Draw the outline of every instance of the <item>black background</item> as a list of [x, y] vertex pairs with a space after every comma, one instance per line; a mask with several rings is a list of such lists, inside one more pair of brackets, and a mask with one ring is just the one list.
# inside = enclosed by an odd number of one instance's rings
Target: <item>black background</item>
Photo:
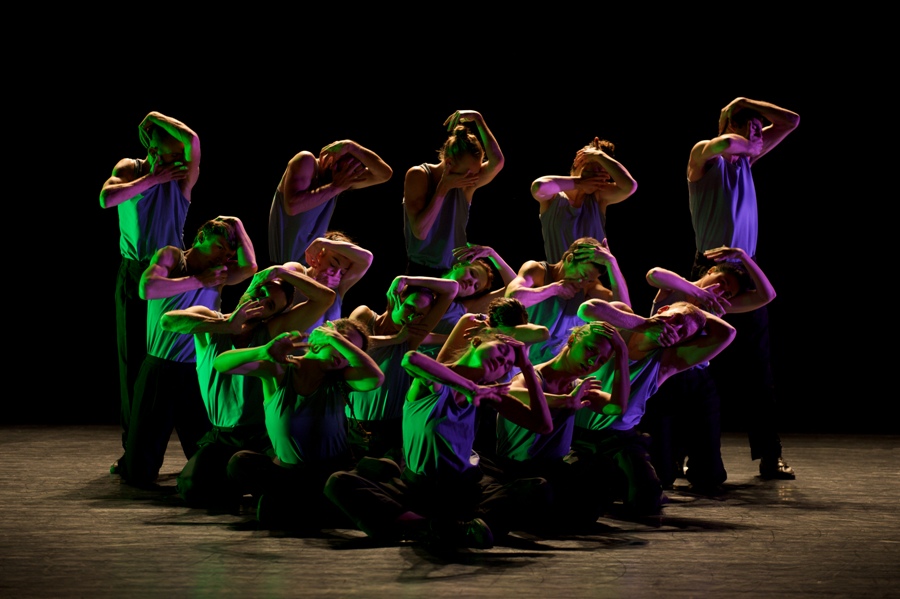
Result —
[[[833, 67], [836, 54], [827, 40], [758, 52], [709, 51], [687, 39], [675, 44], [649, 38], [618, 53], [602, 44], [519, 39], [478, 49], [441, 32], [408, 45], [401, 38], [363, 43], [338, 36], [326, 44], [327, 31], [287, 49], [252, 46], [242, 37], [184, 48], [169, 39], [163, 49], [146, 42], [131, 55], [116, 47], [86, 50], [76, 45], [56, 55], [52, 69], [27, 71], [28, 92], [17, 96], [22, 120], [35, 147], [19, 148], [38, 169], [22, 192], [10, 235], [40, 261], [41, 269], [21, 263], [10, 289], [38, 282], [42, 327], [24, 329], [15, 372], [33, 383], [10, 395], [7, 413], [16, 422], [118, 422], [118, 388], [113, 295], [119, 258], [117, 210], [99, 208], [99, 189], [120, 157], [144, 157], [136, 129], [147, 112], [157, 110], [186, 122], [202, 139], [202, 165], [184, 233], [188, 245], [201, 222], [218, 215], [240, 216], [252, 237], [260, 264], [267, 262], [267, 221], [273, 193], [288, 160], [299, 150], [317, 151], [334, 140], [350, 138], [378, 153], [395, 171], [388, 183], [346, 194], [339, 200], [332, 223], [375, 254], [369, 274], [345, 297], [345, 312], [362, 303], [383, 311], [389, 281], [403, 270], [402, 189], [408, 167], [434, 161], [445, 136], [444, 120], [458, 108], [480, 111], [503, 149], [507, 164], [494, 181], [475, 193], [468, 229], [469, 242], [493, 246], [515, 270], [526, 260], [544, 258], [537, 204], [528, 191], [532, 180], [546, 174], [567, 174], [576, 150], [598, 135], [616, 143], [616, 156], [640, 184], [634, 196], [608, 210], [608, 240], [627, 279], [635, 311], [647, 315], [653, 292], [643, 278], [649, 267], [662, 266], [688, 276], [694, 249], [685, 175], [688, 154], [695, 141], [715, 136], [719, 110], [738, 95], [769, 101], [800, 113], [800, 127], [754, 167], [761, 222], [757, 257], [779, 294], [769, 308], [782, 431], [894, 431], [881, 365], [895, 341], [873, 342], [881, 306], [853, 294], [888, 284], [863, 277], [860, 264], [877, 258], [869, 252], [892, 241], [875, 232], [888, 219], [885, 197], [863, 173], [866, 148], [851, 130], [881, 97], [876, 82], [857, 72], [852, 82], [836, 83]], [[27, 322], [32, 306], [20, 317], [10, 313], [13, 324]]]

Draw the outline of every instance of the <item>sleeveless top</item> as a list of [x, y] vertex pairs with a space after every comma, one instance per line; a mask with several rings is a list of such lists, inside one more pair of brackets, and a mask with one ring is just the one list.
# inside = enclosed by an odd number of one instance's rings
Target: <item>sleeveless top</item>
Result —
[[411, 377], [402, 365], [403, 358], [409, 349], [408, 341], [399, 344], [387, 345], [370, 349], [368, 354], [378, 365], [385, 376], [384, 383], [379, 387], [369, 391], [349, 391], [347, 413], [349, 417], [352, 406], [353, 416], [360, 421], [375, 421], [400, 420], [403, 416], [404, 404], [411, 381]]
[[606, 236], [605, 228], [606, 222], [606, 216], [601, 211], [599, 202], [593, 194], [584, 196], [581, 207], [575, 207], [570, 204], [565, 193], [561, 192], [555, 195], [551, 200], [547, 208], [539, 217], [541, 225], [546, 260], [551, 263], [559, 262], [564, 254], [575, 240], [584, 237], [590, 237], [602, 241]]
[[277, 457], [282, 464], [292, 466], [305, 464], [312, 465], [348, 456], [350, 451], [347, 435], [347, 421], [344, 413], [347, 385], [341, 374], [330, 376], [309, 396], [300, 395], [293, 389], [293, 376], [294, 364], [289, 364], [285, 376], [279, 384], [275, 394], [265, 402], [265, 419], [267, 431]]
[[296, 261], [308, 266], [305, 257], [305, 251], [312, 241], [326, 233], [330, 224], [339, 194], [313, 209], [291, 216], [285, 212], [283, 191], [276, 190], [270, 209], [268, 228], [269, 257], [273, 264], [281, 264], [291, 261]]
[[[590, 430], [601, 430], [608, 427], [616, 430], [627, 431], [633, 429], [640, 421], [645, 411], [647, 401], [658, 389], [658, 376], [662, 349], [656, 349], [640, 360], [629, 360], [629, 371], [631, 383], [631, 390], [627, 408], [623, 414], [619, 415], [599, 414], [588, 409], [578, 410], [575, 417], [575, 425]], [[612, 391], [613, 377], [615, 366], [614, 360], [608, 360], [594, 375], [602, 384], [602, 390], [608, 393]]]
[[695, 238], [696, 250], [700, 252], [722, 246], [743, 248], [749, 256], [755, 256], [757, 247], [758, 225], [757, 200], [749, 157], [741, 156], [736, 163], [731, 163], [718, 155], [711, 163], [707, 171], [699, 181], [688, 182], [690, 209]]
[[[195, 342], [199, 335], [207, 335], [208, 341], [204, 348], [196, 342], [196, 366], [202, 396], [210, 422], [217, 427], [257, 426], [264, 427], [263, 395], [262, 382], [258, 377], [221, 373], [213, 367], [214, 360], [222, 352], [234, 349], [233, 336], [227, 333], [194, 334]], [[260, 322], [253, 330], [248, 347], [259, 347], [271, 340], [266, 325]]]
[[[117, 210], [120, 235], [120, 253], [124, 259], [142, 261], [149, 260], [158, 249], [170, 245], [184, 250], [183, 231], [190, 203], [184, 195], [177, 181], [170, 181], [153, 186], [144, 192], [118, 205]], [[146, 160], [134, 159], [136, 176], [143, 176], [145, 168], [149, 166]]]
[[[506, 419], [502, 415], [498, 415], [497, 436], [497, 455], [516, 461], [539, 460], [561, 460], [570, 450], [574, 427], [574, 417], [577, 411], [573, 409], [550, 409], [554, 429], [548, 434], [539, 434], [518, 425]], [[536, 369], [535, 373], [544, 391], [548, 392], [544, 378], [540, 371]], [[570, 392], [578, 380], [571, 382], [570, 388], [565, 392]]]
[[467, 402], [461, 406], [454, 400], [452, 389], [446, 385], [441, 385], [441, 391], [414, 401], [405, 400], [403, 410], [403, 447], [407, 470], [418, 476], [448, 476], [463, 475], [478, 467], [479, 458], [473, 451], [475, 431], [476, 409], [474, 404]]
[[[404, 231], [407, 255], [410, 262], [438, 269], [449, 269], [454, 263], [453, 249], [465, 246], [467, 242], [466, 228], [469, 216], [470, 206], [462, 189], [454, 188], [447, 193], [435, 222], [423, 241], [413, 235], [408, 216], [404, 207], [403, 213]], [[421, 165], [431, 182], [431, 170], [427, 163]], [[436, 187], [429, 182], [428, 196], [430, 202]]]
[[[216, 311], [220, 309], [221, 293], [219, 288], [200, 288], [164, 298], [147, 300], [147, 354], [158, 358], [185, 363], [192, 363], [196, 361], [195, 343], [192, 335], [163, 330], [159, 325], [162, 315], [171, 310], [182, 310], [195, 305], [201, 305]], [[170, 279], [189, 276], [184, 251], [180, 249], [180, 261], [169, 274]]]

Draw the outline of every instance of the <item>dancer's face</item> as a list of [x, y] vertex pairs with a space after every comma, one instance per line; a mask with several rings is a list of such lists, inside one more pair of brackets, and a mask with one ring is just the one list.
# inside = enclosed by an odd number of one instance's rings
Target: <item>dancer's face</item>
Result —
[[402, 303], [395, 307], [392, 313], [392, 319], [395, 324], [400, 327], [422, 319], [431, 310], [431, 297], [426, 294], [416, 292], [411, 294], [404, 299]]
[[588, 329], [578, 333], [573, 334], [568, 346], [568, 359], [574, 374], [578, 376], [583, 376], [595, 371], [613, 356], [613, 347], [609, 339]]

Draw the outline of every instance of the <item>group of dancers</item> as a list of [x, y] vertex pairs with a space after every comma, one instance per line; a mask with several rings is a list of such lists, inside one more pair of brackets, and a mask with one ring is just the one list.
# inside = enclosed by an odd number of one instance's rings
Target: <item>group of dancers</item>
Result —
[[[764, 478], [792, 479], [774, 423], [775, 395], [769, 358], [766, 306], [776, 297], [771, 283], [756, 262], [757, 211], [751, 166], [800, 124], [798, 114], [773, 104], [741, 97], [721, 109], [718, 135], [693, 145], [686, 176], [697, 251], [689, 278], [659, 267], [649, 270], [646, 281], [658, 290], [649, 315], [631, 305], [628, 289], [605, 234], [607, 207], [633, 196], [638, 183], [614, 156], [614, 143], [597, 137], [576, 152], [569, 174], [538, 177], [530, 188], [540, 207], [544, 254], [513, 269], [493, 247], [468, 243], [466, 226], [475, 191], [493, 180], [506, 162], [499, 144], [479, 111], [459, 110], [445, 120], [447, 135], [435, 162], [413, 166], [405, 173], [403, 205], [407, 265], [386, 290], [386, 306], [343, 305], [347, 291], [365, 278], [374, 254], [329, 224], [341, 195], [387, 182], [394, 171], [377, 153], [347, 138], [294, 156], [287, 164], [269, 209], [268, 267], [263, 268], [240, 217], [221, 215], [206, 221], [185, 245], [184, 226], [201, 161], [200, 137], [184, 122], [154, 111], [138, 125], [146, 157], [120, 159], [100, 191], [100, 205], [117, 208], [122, 258], [116, 292], [123, 453], [109, 470], [131, 486], [154, 489], [174, 429], [187, 461], [177, 479], [177, 492], [189, 507], [252, 508], [261, 526], [307, 532], [330, 528], [355, 528], [384, 543], [415, 541], [439, 547], [490, 547], [511, 532], [584, 530], [605, 513], [659, 514], [677, 477], [686, 477], [695, 493], [722, 493], [727, 476], [720, 452], [719, 398], [745, 404], [751, 454]], [[234, 306], [223, 305], [222, 293], [229, 285], [244, 290]]]

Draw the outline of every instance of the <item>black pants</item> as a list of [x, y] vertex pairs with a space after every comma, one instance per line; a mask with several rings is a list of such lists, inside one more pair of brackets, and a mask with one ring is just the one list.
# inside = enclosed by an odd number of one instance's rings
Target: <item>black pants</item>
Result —
[[122, 428], [122, 448], [126, 446], [132, 407], [134, 388], [141, 365], [146, 354], [147, 302], [139, 297], [139, 284], [141, 276], [150, 261], [131, 260], [123, 258], [118, 271], [115, 294], [116, 310], [116, 323], [120, 392], [120, 421]]
[[651, 462], [649, 452], [650, 436], [635, 429], [624, 431], [608, 428], [597, 431], [576, 427], [573, 434], [572, 450], [566, 459], [586, 473], [579, 477], [582, 487], [580, 493], [591, 500], [621, 501], [625, 510], [640, 515], [657, 513], [665, 501], [661, 483]]
[[646, 411], [641, 420], [640, 429], [651, 437], [650, 450], [651, 461], [663, 486], [671, 488], [678, 474], [675, 463], [687, 458], [688, 471], [687, 478], [693, 485], [712, 486], [724, 483], [727, 477], [721, 454], [720, 400], [716, 384], [708, 368], [694, 367], [668, 378], [647, 405]]
[[348, 439], [356, 462], [364, 457], [372, 457], [377, 458], [386, 457], [397, 463], [402, 467], [403, 463], [402, 436], [402, 418], [374, 421], [349, 419]]
[[270, 527], [291, 529], [299, 532], [319, 530], [323, 528], [351, 528], [355, 525], [323, 494], [325, 482], [332, 473], [351, 464], [349, 456], [314, 464], [283, 465], [275, 459], [272, 452], [262, 453], [243, 449], [232, 456], [227, 467], [228, 478], [232, 486], [242, 494], [248, 494], [256, 498], [264, 496], [267, 514], [261, 523]]
[[176, 362], [147, 355], [144, 360], [136, 383], [125, 453], [125, 471], [123, 475], [128, 483], [140, 486], [153, 483], [156, 479], [163, 462], [168, 443], [173, 430], [177, 431], [185, 457], [189, 460], [198, 449], [198, 442], [212, 427], [207, 416], [201, 395], [195, 363]]
[[484, 518], [496, 539], [529, 522], [530, 518], [549, 509], [551, 499], [546, 481], [542, 479], [524, 479], [506, 483], [485, 476], [476, 468], [462, 475], [443, 478], [414, 476], [388, 459], [363, 458], [354, 470], [333, 473], [326, 484], [324, 493], [366, 534], [376, 539], [393, 542], [404, 538], [404, 531], [398, 526], [398, 518], [409, 511], [433, 520], [470, 520], [477, 517]]
[[[774, 373], [772, 369], [768, 310], [765, 306], [748, 313], [728, 314], [723, 318], [736, 329], [737, 333], [733, 342], [710, 362], [712, 373], [721, 396], [723, 415], [727, 417], [733, 412], [741, 427], [747, 431], [752, 459], [781, 457], [782, 447], [777, 425], [779, 412], [776, 400]], [[700, 278], [713, 263], [697, 252], [692, 271], [692, 279]]]
[[268, 453], [269, 457], [274, 457], [270, 440], [264, 426], [233, 427], [213, 427], [198, 443], [199, 448], [187, 462], [177, 479], [177, 488], [180, 495], [190, 507], [233, 506], [239, 502], [242, 494], [236, 484], [229, 479], [227, 471], [229, 462], [233, 455], [243, 449], [261, 453]]
[[439, 268], [428, 266], [414, 262], [408, 260], [405, 274], [409, 276], [421, 276], [437, 278], [442, 278], [445, 273], [450, 269], [448, 268]]

